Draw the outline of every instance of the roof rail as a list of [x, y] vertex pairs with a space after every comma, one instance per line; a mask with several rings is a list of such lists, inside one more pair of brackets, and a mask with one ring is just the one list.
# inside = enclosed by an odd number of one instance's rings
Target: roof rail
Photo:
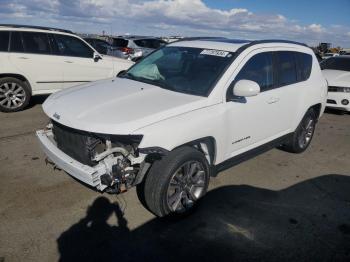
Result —
[[266, 40], [255, 40], [250, 43], [250, 45], [260, 44], [269, 43], [286, 43], [299, 45], [308, 47], [305, 43], [295, 42], [297, 41], [285, 40], [273, 39], [270, 39]]
[[19, 28], [24, 28], [39, 29], [43, 30], [56, 31], [60, 32], [69, 33], [73, 34], [73, 32], [69, 30], [62, 29], [56, 28], [47, 27], [39, 26], [24, 25], [8, 24], [0, 24], [0, 27], [4, 27]]

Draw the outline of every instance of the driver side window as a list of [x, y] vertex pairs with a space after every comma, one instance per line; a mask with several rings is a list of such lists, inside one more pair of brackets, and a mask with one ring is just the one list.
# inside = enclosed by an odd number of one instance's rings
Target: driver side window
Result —
[[55, 37], [60, 54], [67, 56], [77, 57], [88, 58], [93, 58], [93, 50], [82, 41], [76, 37], [72, 37], [67, 35], [55, 34]]
[[243, 67], [236, 77], [234, 81], [235, 83], [241, 80], [250, 80], [255, 82], [259, 84], [261, 93], [262, 92], [272, 89], [274, 85], [273, 76], [273, 52], [266, 52], [264, 53], [260, 53], [255, 55], [251, 58], [248, 61]]

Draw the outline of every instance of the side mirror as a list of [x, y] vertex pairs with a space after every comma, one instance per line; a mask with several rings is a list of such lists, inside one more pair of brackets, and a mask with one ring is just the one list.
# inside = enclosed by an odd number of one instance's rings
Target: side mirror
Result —
[[249, 80], [239, 80], [234, 86], [233, 91], [233, 95], [239, 97], [250, 97], [258, 95], [260, 92], [260, 88], [259, 84], [253, 81]]
[[98, 62], [101, 58], [102, 60], [102, 58], [99, 54], [95, 52], [93, 56], [94, 62]]

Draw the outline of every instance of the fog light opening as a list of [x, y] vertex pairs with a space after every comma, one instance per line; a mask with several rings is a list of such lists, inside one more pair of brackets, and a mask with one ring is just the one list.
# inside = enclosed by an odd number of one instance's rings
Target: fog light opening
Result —
[[345, 99], [344, 99], [341, 101], [342, 105], [348, 105], [349, 104], [349, 100]]

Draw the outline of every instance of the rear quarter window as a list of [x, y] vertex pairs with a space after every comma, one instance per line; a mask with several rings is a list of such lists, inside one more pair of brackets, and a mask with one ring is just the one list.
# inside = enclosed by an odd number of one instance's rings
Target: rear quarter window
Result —
[[300, 81], [306, 81], [310, 76], [312, 68], [312, 56], [308, 54], [305, 53], [295, 52], [295, 56], [297, 65], [297, 80]]
[[9, 39], [9, 31], [0, 31], [0, 52], [4, 52], [8, 51]]

